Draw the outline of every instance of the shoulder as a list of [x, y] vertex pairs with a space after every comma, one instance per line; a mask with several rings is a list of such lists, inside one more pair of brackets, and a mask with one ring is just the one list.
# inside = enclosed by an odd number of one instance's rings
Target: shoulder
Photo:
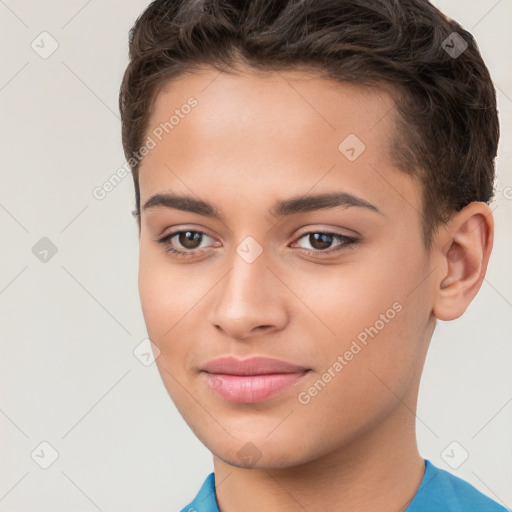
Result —
[[450, 473], [433, 465], [430, 461], [426, 460], [425, 474], [422, 482], [415, 496], [405, 512], [510, 512], [506, 508], [482, 493], [469, 483]]
[[207, 476], [193, 501], [182, 509], [180, 512], [220, 512], [218, 506], [216, 499], [214, 473], [212, 472]]

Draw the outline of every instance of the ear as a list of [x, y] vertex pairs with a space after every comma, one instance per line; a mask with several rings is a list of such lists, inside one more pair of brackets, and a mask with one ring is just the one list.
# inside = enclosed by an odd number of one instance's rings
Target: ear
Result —
[[492, 248], [494, 235], [494, 221], [492, 212], [487, 204], [483, 202], [472, 202], [454, 215], [438, 232], [434, 257], [437, 265], [442, 271], [436, 274], [435, 291], [433, 314], [439, 320], [452, 320], [460, 317], [465, 311], [479, 290], [484, 278]]

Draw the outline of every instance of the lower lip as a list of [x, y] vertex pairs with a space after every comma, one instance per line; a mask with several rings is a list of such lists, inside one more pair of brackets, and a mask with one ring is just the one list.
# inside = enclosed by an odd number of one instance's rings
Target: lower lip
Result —
[[223, 374], [216, 374], [204, 372], [209, 387], [220, 396], [228, 401], [240, 403], [255, 403], [264, 401], [276, 395], [300, 381], [309, 372], [303, 371], [304, 372], [244, 376]]

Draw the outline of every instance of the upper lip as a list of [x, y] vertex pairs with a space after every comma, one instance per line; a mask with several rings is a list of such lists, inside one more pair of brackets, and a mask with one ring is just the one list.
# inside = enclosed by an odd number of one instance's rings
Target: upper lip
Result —
[[239, 359], [232, 356], [220, 357], [207, 362], [200, 370], [210, 373], [237, 375], [258, 375], [282, 373], [296, 373], [308, 370], [306, 367], [300, 366], [280, 360], [266, 357], [253, 357], [246, 359]]

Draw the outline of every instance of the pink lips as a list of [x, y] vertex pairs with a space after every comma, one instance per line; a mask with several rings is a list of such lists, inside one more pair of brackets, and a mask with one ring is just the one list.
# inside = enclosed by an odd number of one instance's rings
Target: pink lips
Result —
[[202, 369], [205, 375], [208, 386], [221, 397], [229, 401], [241, 403], [254, 403], [266, 400], [301, 380], [309, 370], [304, 367], [291, 364], [280, 360], [262, 357], [255, 357], [243, 360], [230, 356], [215, 359], [207, 363]]

